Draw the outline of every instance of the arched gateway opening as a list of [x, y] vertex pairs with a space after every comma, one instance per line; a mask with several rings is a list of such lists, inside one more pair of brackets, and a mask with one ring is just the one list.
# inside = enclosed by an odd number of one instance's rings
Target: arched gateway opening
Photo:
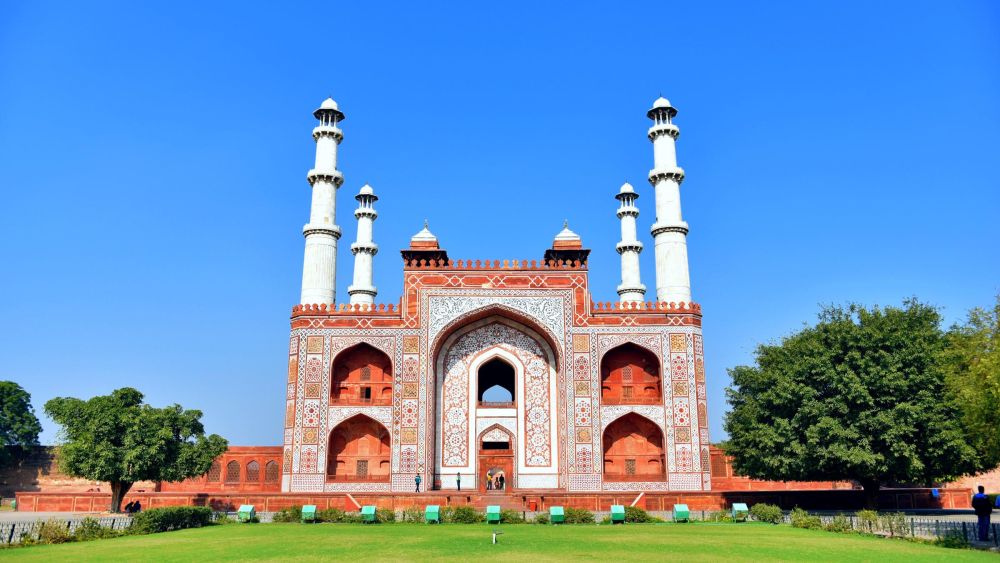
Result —
[[515, 466], [514, 465], [514, 437], [505, 429], [497, 425], [483, 432], [479, 437], [478, 462], [478, 469], [481, 475], [477, 480], [480, 492], [492, 494], [503, 494], [513, 487]]
[[481, 366], [478, 371], [478, 406], [486, 408], [513, 408], [515, 404], [515, 368], [508, 363], [498, 358], [494, 358]]
[[328, 451], [327, 481], [388, 482], [390, 475], [390, 466], [391, 446], [389, 432], [382, 424], [366, 416], [359, 414], [342, 422], [331, 432]]
[[665, 462], [663, 434], [655, 423], [635, 413], [630, 413], [611, 423], [603, 433], [604, 461], [604, 481], [661, 481], [665, 479]]

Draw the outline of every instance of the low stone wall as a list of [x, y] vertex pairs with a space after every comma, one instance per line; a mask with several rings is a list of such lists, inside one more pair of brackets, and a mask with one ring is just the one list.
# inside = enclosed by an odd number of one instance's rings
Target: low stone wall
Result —
[[[507, 507], [528, 510], [544, 510], [553, 505], [582, 508], [594, 511], [608, 511], [613, 504], [631, 505], [640, 493], [569, 493], [525, 490], [512, 492], [509, 496], [491, 497], [477, 493], [461, 494], [452, 492], [369, 494], [318, 493], [314, 494], [232, 493], [219, 492], [191, 493], [150, 492], [129, 494], [124, 502], [139, 500], [144, 508], [181, 505], [209, 506], [218, 511], [235, 510], [240, 504], [254, 504], [258, 511], [275, 511], [295, 505], [315, 504], [320, 509], [333, 508], [356, 510], [358, 505], [374, 504], [380, 508], [400, 510], [413, 506], [423, 507], [428, 504], [477, 506], [502, 502]], [[687, 504], [691, 510], [726, 510], [735, 502], [777, 504], [783, 508], [830, 509], [856, 510], [863, 507], [862, 491], [857, 490], [801, 490], [797, 491], [725, 491], [678, 493], [644, 493], [636, 505], [651, 511], [668, 511], [677, 503]], [[884, 489], [879, 496], [880, 509], [969, 509], [972, 492], [968, 489], [941, 489], [939, 498], [935, 499], [930, 489]], [[19, 492], [17, 498], [19, 511], [103, 512], [110, 505], [110, 493]]]

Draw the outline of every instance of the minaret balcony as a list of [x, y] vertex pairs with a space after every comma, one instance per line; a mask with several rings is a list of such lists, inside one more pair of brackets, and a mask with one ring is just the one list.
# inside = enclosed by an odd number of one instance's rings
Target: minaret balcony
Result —
[[651, 234], [655, 237], [661, 233], [678, 232], [687, 235], [689, 231], [688, 224], [684, 221], [673, 223], [664, 223], [658, 222], [653, 224], [651, 228]]
[[645, 285], [640, 283], [636, 285], [625, 285], [623, 284], [618, 286], [616, 291], [619, 296], [629, 293], [635, 293], [639, 294], [644, 295], [646, 291]]
[[304, 236], [308, 236], [316, 234], [323, 235], [328, 235], [338, 240], [341, 236], [341, 230], [338, 225], [322, 224], [315, 224], [309, 223], [303, 226], [303, 232]]
[[637, 207], [630, 205], [628, 206], [624, 206], [619, 208], [616, 213], [618, 220], [625, 216], [639, 217], [639, 211]]
[[370, 219], [374, 221], [378, 217], [378, 213], [374, 209], [369, 207], [370, 208], [359, 208], [354, 211], [354, 216], [358, 219], [365, 217]]
[[639, 241], [624, 241], [617, 243], [616, 250], [619, 254], [623, 254], [624, 252], [631, 251], [638, 253], [640, 253], [645, 246]]
[[307, 179], [312, 186], [317, 182], [333, 183], [338, 188], [342, 185], [344, 180], [343, 175], [340, 171], [335, 169], [331, 170], [321, 170], [311, 169], [307, 174]]
[[374, 257], [377, 253], [379, 248], [377, 244], [374, 243], [356, 242], [351, 244], [351, 253], [355, 255], [361, 252], [370, 254]]
[[653, 126], [648, 129], [647, 135], [650, 141], [654, 141], [657, 138], [665, 135], [670, 137], [675, 140], [679, 137], [680, 132], [678, 127], [670, 123], [662, 123]]
[[659, 182], [665, 180], [673, 181], [679, 184], [683, 182], [685, 175], [684, 170], [679, 167], [671, 167], [673, 168], [652, 169], [649, 173], [648, 179], [651, 185], [655, 186]]
[[317, 140], [322, 137], [332, 137], [339, 144], [343, 139], [343, 133], [341, 129], [331, 125], [322, 125], [314, 128], [312, 134], [313, 139]]

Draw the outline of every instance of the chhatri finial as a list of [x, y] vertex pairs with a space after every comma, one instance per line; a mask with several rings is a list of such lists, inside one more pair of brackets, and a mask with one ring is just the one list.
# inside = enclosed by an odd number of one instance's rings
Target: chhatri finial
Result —
[[564, 219], [564, 229], [567, 229], [568, 227], [568, 219]]
[[427, 219], [425, 219], [424, 222], [424, 228], [427, 229], [429, 228], [429, 223]]

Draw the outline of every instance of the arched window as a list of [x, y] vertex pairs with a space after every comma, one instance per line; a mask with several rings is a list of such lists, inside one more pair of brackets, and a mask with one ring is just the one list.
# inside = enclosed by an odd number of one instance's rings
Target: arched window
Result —
[[659, 481], [665, 478], [665, 460], [663, 435], [659, 427], [651, 421], [634, 413], [630, 413], [612, 422], [603, 433], [604, 469], [604, 480], [609, 481]]
[[388, 356], [379, 350], [367, 344], [362, 343], [343, 351], [336, 357], [333, 368], [333, 379], [331, 387], [331, 400], [337, 404], [392, 405], [392, 373], [391, 362]]
[[391, 446], [389, 433], [383, 425], [365, 415], [357, 415], [339, 424], [331, 433], [329, 447], [329, 460], [327, 470], [327, 479], [334, 481], [389, 481]]
[[219, 482], [221, 478], [222, 469], [221, 464], [217, 461], [213, 461], [207, 473], [207, 482]]
[[515, 369], [509, 364], [497, 357], [481, 365], [478, 371], [478, 400], [480, 406], [498, 408], [514, 408], [515, 392]]
[[259, 464], [256, 460], [252, 460], [247, 464], [246, 469], [246, 482], [256, 482], [260, 480], [260, 468]]
[[235, 460], [230, 462], [226, 465], [225, 480], [226, 483], [238, 483], [240, 479], [240, 464]]
[[662, 404], [662, 390], [658, 357], [650, 351], [634, 344], [626, 343], [606, 353], [601, 361], [602, 390], [601, 394], [602, 404]]
[[279, 478], [279, 466], [277, 462], [271, 460], [265, 463], [264, 477], [265, 483], [272, 484], [278, 482]]

